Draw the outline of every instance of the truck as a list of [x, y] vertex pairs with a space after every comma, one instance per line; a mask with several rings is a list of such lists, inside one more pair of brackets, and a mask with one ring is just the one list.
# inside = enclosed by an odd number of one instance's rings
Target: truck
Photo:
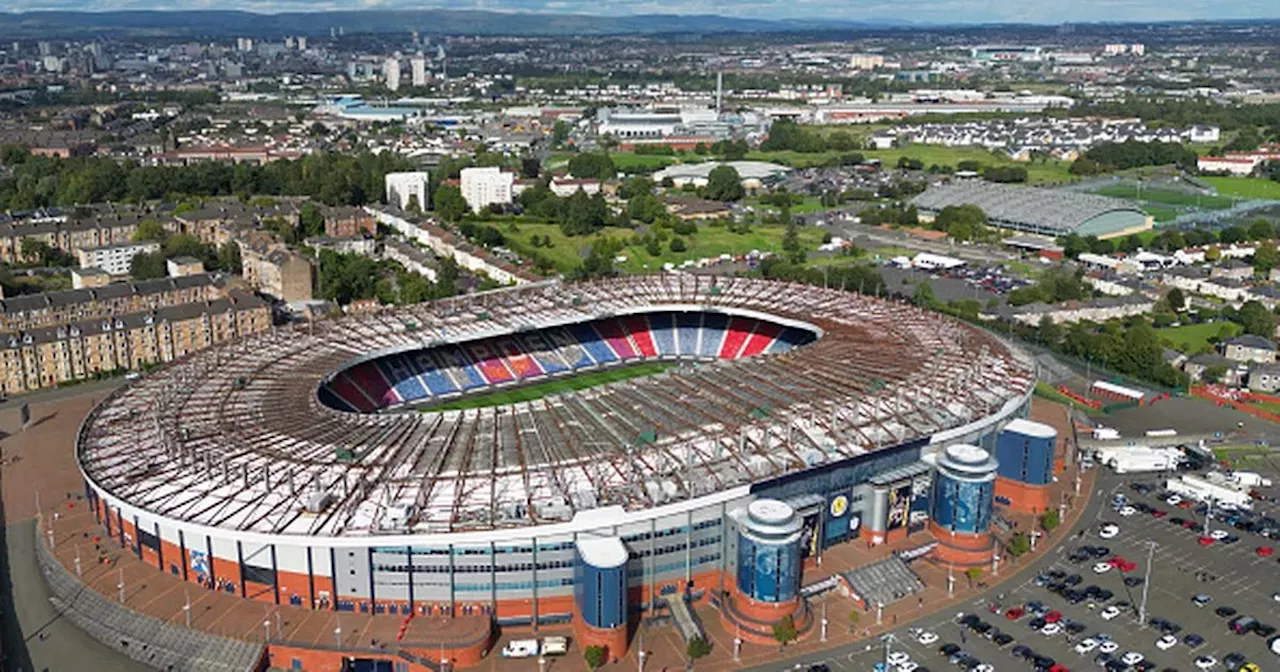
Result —
[[1270, 487], [1274, 484], [1272, 480], [1264, 477], [1256, 472], [1242, 471], [1233, 471], [1230, 477], [1234, 482], [1242, 486], [1253, 488], [1260, 487]]
[[540, 650], [538, 640], [534, 639], [524, 639], [522, 640], [514, 640], [508, 643], [501, 651], [501, 656], [505, 658], [526, 658], [537, 656]]
[[1212, 502], [1216, 506], [1225, 508], [1252, 509], [1252, 499], [1246, 489], [1230, 483], [1216, 482], [1208, 478], [1193, 474], [1185, 474], [1177, 478], [1168, 479], [1165, 486], [1168, 491], [1181, 497], [1202, 502]]
[[1184, 458], [1182, 452], [1176, 448], [1153, 448], [1146, 446], [1103, 447], [1097, 450], [1095, 458], [1097, 462], [1111, 468], [1118, 474], [1145, 472], [1172, 471], [1178, 468]]

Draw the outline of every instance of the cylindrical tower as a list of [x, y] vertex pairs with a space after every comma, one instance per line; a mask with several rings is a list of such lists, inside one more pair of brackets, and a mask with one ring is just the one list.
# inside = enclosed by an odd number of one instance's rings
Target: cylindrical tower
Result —
[[737, 578], [738, 587], [742, 595], [757, 601], [774, 603], [792, 600], [798, 593], [800, 577], [801, 551], [799, 547], [802, 523], [791, 506], [781, 501], [763, 499], [750, 503], [739, 531]]
[[772, 626], [790, 616], [802, 634], [808, 627], [807, 616], [799, 591], [801, 579], [801, 541], [803, 522], [790, 504], [772, 499], [759, 499], [732, 513], [738, 525], [734, 589], [727, 597], [721, 616], [726, 628], [746, 640], [766, 644], [773, 641]]
[[628, 614], [627, 591], [627, 563], [629, 555], [624, 543], [617, 537], [582, 537], [577, 540], [574, 570], [575, 612], [574, 616], [575, 634], [582, 647], [597, 645], [605, 647], [610, 658], [620, 657], [627, 652], [627, 622]]
[[989, 530], [992, 513], [995, 481], [998, 463], [989, 452], [977, 446], [960, 444], [949, 446], [934, 458], [936, 469], [930, 500], [931, 530], [939, 542], [938, 557], [954, 565], [977, 566], [989, 562], [992, 542]]
[[1053, 427], [1040, 423], [1016, 418], [999, 433], [996, 444], [996, 455], [999, 465], [995, 488], [995, 496], [997, 501], [1013, 510], [1034, 514], [1042, 513], [1050, 508], [1050, 487], [1053, 481], [1054, 462], [1056, 455], [1057, 432]]

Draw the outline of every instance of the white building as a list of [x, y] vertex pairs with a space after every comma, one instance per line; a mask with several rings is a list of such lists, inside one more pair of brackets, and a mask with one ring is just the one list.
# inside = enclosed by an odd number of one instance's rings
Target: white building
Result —
[[855, 54], [850, 57], [849, 64], [849, 68], [855, 70], [872, 70], [879, 67], [883, 67], [885, 62], [884, 56], [879, 54]]
[[1128, 45], [1117, 43], [1106, 44], [1103, 49], [1104, 54], [1109, 55], [1121, 55], [1127, 52], [1128, 48]]
[[426, 58], [421, 53], [410, 59], [411, 73], [411, 82], [413, 87], [425, 87], [427, 84]]
[[598, 180], [588, 179], [580, 179], [556, 177], [552, 179], [549, 185], [549, 190], [558, 197], [567, 198], [580, 190], [585, 192], [588, 196], [592, 196], [600, 192], [601, 184]]
[[388, 204], [399, 209], [408, 209], [410, 203], [415, 199], [420, 210], [425, 210], [429, 203], [428, 191], [429, 174], [424, 171], [389, 173], [385, 175], [384, 183], [385, 187], [385, 199]]
[[513, 189], [514, 179], [513, 174], [503, 172], [497, 167], [474, 167], [461, 169], [461, 187], [462, 195], [473, 212], [478, 212], [486, 206], [495, 205], [510, 205], [513, 201]]
[[384, 62], [383, 69], [384, 78], [386, 88], [392, 91], [397, 91], [400, 86], [401, 73], [399, 60], [394, 57], [390, 57]]
[[159, 242], [149, 241], [145, 242], [130, 243], [94, 248], [81, 248], [76, 250], [80, 267], [85, 268], [97, 267], [112, 275], [129, 275], [132, 258], [138, 254], [158, 252], [160, 248]]
[[1197, 168], [1203, 172], [1221, 172], [1239, 176], [1249, 176], [1262, 161], [1255, 157], [1222, 157], [1202, 156], [1197, 159]]

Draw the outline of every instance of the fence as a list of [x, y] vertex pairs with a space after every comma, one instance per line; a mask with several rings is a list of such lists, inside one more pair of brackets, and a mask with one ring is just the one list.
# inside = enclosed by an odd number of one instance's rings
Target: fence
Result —
[[260, 669], [264, 654], [262, 644], [221, 637], [177, 626], [140, 614], [106, 598], [84, 584], [64, 568], [53, 556], [41, 537], [41, 527], [37, 526], [35, 543], [37, 562], [51, 593], [51, 602], [62, 615], [99, 642], [137, 661], [161, 670], [176, 672], [243, 672]]

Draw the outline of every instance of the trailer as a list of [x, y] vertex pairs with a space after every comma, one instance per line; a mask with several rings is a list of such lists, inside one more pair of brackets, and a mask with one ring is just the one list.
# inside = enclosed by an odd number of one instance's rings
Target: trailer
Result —
[[1177, 478], [1171, 478], [1166, 481], [1166, 490], [1182, 497], [1202, 502], [1212, 502], [1216, 506], [1243, 509], [1252, 509], [1252, 500], [1247, 490], [1230, 483], [1216, 483], [1206, 478], [1193, 474], [1185, 474]]
[[1116, 474], [1168, 471], [1176, 470], [1184, 458], [1182, 452], [1176, 448], [1154, 448], [1146, 446], [1125, 446], [1121, 447], [1108, 447], [1097, 449], [1095, 457], [1097, 462], [1114, 470]]

